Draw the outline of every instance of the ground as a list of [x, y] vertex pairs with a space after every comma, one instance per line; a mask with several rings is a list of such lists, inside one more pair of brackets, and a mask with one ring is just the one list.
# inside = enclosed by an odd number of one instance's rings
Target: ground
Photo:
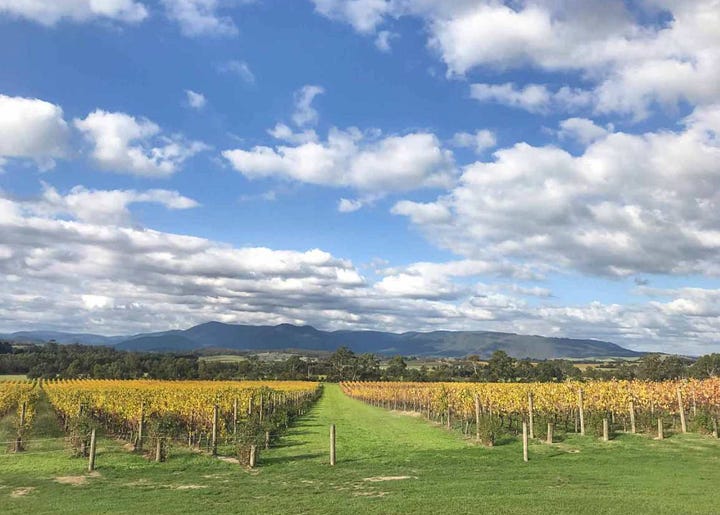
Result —
[[[720, 512], [716, 489], [720, 481], [720, 441], [697, 435], [674, 435], [661, 442], [640, 435], [620, 435], [608, 444], [591, 437], [570, 436], [561, 443], [550, 446], [537, 442], [530, 445], [530, 463], [523, 463], [521, 445], [511, 440], [492, 448], [478, 446], [458, 433], [430, 424], [421, 418], [368, 406], [344, 396], [337, 385], [326, 385], [322, 399], [273, 449], [260, 453], [260, 466], [251, 472], [235, 464], [190, 452], [180, 445], [174, 446], [169, 461], [158, 464], [124, 450], [122, 443], [108, 438], [100, 439], [96, 474], [86, 474], [86, 461], [72, 458], [53, 439], [39, 442], [25, 454], [0, 454], [0, 505], [3, 513], [195, 513], [199, 512], [324, 514], [337, 513], [514, 513], [531, 514], [624, 513], [683, 514]], [[329, 424], [337, 424], [337, 466], [328, 466]]]

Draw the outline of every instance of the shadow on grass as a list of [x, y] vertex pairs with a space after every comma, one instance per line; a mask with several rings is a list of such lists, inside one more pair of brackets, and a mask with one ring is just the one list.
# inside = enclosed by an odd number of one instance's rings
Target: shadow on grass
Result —
[[262, 457], [260, 461], [261, 465], [279, 464], [312, 459], [318, 458], [328, 455], [325, 453], [304, 453], [306, 454], [289, 455], [291, 456]]

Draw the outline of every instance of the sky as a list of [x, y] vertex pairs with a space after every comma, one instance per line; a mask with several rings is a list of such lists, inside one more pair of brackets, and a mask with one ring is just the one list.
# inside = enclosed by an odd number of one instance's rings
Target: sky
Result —
[[720, 352], [720, 0], [157, 0], [0, 0], [0, 332], [47, 329], [110, 335], [183, 328], [211, 320], [248, 324], [306, 323], [322, 329], [427, 330], [484, 330], [609, 340], [633, 349], [692, 354]]

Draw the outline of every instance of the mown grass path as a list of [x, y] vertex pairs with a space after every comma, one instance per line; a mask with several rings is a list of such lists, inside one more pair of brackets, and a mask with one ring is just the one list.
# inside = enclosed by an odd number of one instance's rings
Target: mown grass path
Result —
[[[676, 514], [720, 512], [717, 486], [720, 482], [720, 441], [695, 435], [675, 435], [659, 443], [643, 436], [621, 435], [607, 444], [590, 437], [571, 436], [557, 445], [531, 444], [531, 462], [522, 463], [520, 443], [514, 442], [487, 449], [419, 418], [366, 405], [344, 396], [337, 385], [326, 385], [322, 399], [273, 449], [261, 452], [259, 468], [253, 471], [176, 447], [167, 463], [157, 464], [123, 450], [120, 443], [103, 438], [98, 453], [98, 474], [77, 484], [57, 482], [58, 476], [84, 476], [85, 461], [69, 459], [66, 454], [28, 454], [24, 456], [0, 456], [0, 513], [234, 513], [323, 514], [346, 513], [520, 513], [525, 514], [630, 513]], [[336, 423], [338, 465], [329, 467], [329, 424]], [[31, 488], [24, 496], [11, 496], [21, 488]]]

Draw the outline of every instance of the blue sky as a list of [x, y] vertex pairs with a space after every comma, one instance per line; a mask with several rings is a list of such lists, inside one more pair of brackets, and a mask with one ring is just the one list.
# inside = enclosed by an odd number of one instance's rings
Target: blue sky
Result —
[[0, 0], [0, 309], [0, 331], [40, 328], [112, 334], [185, 327], [208, 320], [242, 323], [308, 323], [319, 327], [392, 330], [479, 329], [612, 340], [632, 348], [693, 353], [718, 351], [720, 219], [720, 7], [719, 2], [535, 0], [508, 2], [484, 0], [304, 0], [300, 1], [144, 0]]

